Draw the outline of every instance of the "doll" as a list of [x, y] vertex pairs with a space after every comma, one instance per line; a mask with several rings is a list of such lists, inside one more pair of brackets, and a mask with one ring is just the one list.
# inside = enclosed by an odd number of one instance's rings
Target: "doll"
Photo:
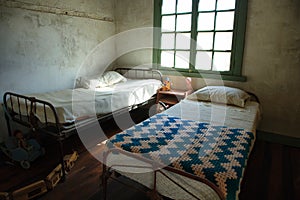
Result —
[[167, 76], [166, 79], [163, 83], [162, 91], [163, 89], [163, 91], [167, 91], [171, 90], [171, 83], [169, 78]]
[[23, 134], [20, 130], [16, 130], [14, 133], [15, 138], [16, 136], [17, 142], [19, 147], [25, 149], [26, 151], [30, 151], [32, 150], [32, 146], [27, 143], [26, 139], [25, 139]]

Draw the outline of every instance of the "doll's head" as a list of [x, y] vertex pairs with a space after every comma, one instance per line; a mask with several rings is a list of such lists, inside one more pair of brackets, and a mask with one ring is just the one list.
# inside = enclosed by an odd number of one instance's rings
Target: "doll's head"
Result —
[[18, 139], [23, 139], [24, 137], [23, 138], [23, 133], [19, 130], [15, 130], [14, 132], [14, 136]]

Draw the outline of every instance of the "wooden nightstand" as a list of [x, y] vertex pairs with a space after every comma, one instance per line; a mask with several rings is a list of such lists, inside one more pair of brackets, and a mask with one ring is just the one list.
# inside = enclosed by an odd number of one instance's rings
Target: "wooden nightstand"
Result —
[[193, 92], [193, 90], [182, 90], [172, 89], [169, 91], [164, 91], [160, 89], [157, 91], [157, 95], [156, 102], [158, 105], [159, 101], [162, 102], [168, 106], [166, 107], [170, 107], [176, 104], [181, 100], [185, 98], [185, 97]]

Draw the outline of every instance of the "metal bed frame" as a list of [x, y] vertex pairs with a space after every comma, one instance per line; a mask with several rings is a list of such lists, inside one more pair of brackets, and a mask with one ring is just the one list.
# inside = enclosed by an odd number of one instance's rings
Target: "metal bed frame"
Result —
[[[141, 156], [134, 154], [118, 148], [111, 148], [104, 152], [103, 155], [102, 173], [100, 176], [100, 185], [103, 190], [102, 198], [105, 200], [107, 199], [107, 186], [109, 178], [122, 184], [133, 189], [137, 190], [141, 192], [145, 192], [152, 200], [163, 200], [163, 197], [157, 192], [156, 187], [157, 174], [161, 174], [188, 194], [195, 198], [195, 199], [200, 200], [200, 199], [181, 185], [175, 181], [165, 173], [161, 170], [166, 170], [183, 176], [203, 183], [207, 185], [213, 189], [217, 194], [221, 200], [225, 200], [224, 196], [220, 189], [213, 183], [208, 180], [194, 175], [178, 169], [168, 166], [164, 166], [158, 163]], [[153, 183], [154, 181], [153, 189], [149, 189], [145, 191], [129, 185], [117, 179], [119, 175], [113, 168], [115, 167], [120, 167], [145, 168], [153, 170]], [[120, 165], [116, 164], [108, 167], [105, 163], [109, 154], [123, 154], [127, 156], [132, 158], [132, 157], [144, 162], [150, 165], [152, 167], [146, 166], [124, 165]]]
[[[66, 175], [65, 171], [63, 146], [63, 140], [68, 137], [70, 133], [75, 131], [78, 128], [84, 127], [90, 125], [94, 121], [88, 119], [82, 120], [83, 122], [79, 126], [75, 125], [75, 121], [70, 127], [66, 128], [63, 123], [60, 123], [57, 112], [54, 106], [49, 102], [38, 99], [34, 97], [31, 97], [11, 92], [6, 92], [3, 97], [3, 105], [4, 111], [8, 132], [11, 137], [12, 133], [11, 126], [11, 121], [15, 122], [29, 128], [34, 132], [43, 132], [50, 135], [55, 137], [57, 141], [59, 146], [60, 162], [62, 166], [63, 175], [61, 180], [64, 180]], [[117, 68], [113, 71], [116, 71], [125, 76], [129, 78], [138, 79], [152, 78], [162, 81], [162, 75], [160, 71], [156, 70], [143, 68], [144, 69], [132, 68]], [[114, 112], [103, 115], [97, 117], [98, 122], [104, 121], [111, 118], [113, 115], [115, 116], [132, 110], [143, 105], [147, 104], [149, 100], [141, 104], [135, 105], [129, 107], [123, 108]], [[44, 124], [35, 115], [37, 106], [41, 106], [44, 111]], [[56, 122], [49, 122], [47, 113], [52, 113]], [[21, 111], [21, 101], [23, 101], [25, 105], [26, 112], [25, 116]], [[17, 102], [15, 106], [11, 98], [15, 98]]]
[[[201, 178], [192, 174], [186, 172], [169, 166], [162, 166], [158, 163], [136, 154], [131, 153], [122, 149], [113, 147], [107, 150], [103, 153], [102, 175], [100, 173], [100, 186], [103, 190], [102, 198], [105, 200], [107, 199], [107, 186], [109, 178], [122, 184], [132, 189], [138, 190], [138, 191], [147, 193], [151, 200], [160, 200], [165, 199], [156, 191], [156, 178], [158, 173], [162, 174], [165, 177], [184, 191], [196, 199], [199, 200], [199, 198], [190, 192], [178, 183], [173, 180], [165, 173], [161, 169], [166, 170], [203, 183], [209, 186], [214, 190], [221, 200], [225, 200], [226, 199], [221, 190], [213, 183], [206, 179]], [[154, 174], [153, 179], [154, 184], [153, 189], [148, 189], [148, 188], [144, 191], [138, 188], [129, 185], [117, 179], [120, 174], [113, 169], [113, 167], [118, 167], [147, 168], [153, 170]], [[152, 167], [141, 166], [127, 165], [116, 165], [108, 166], [105, 164], [108, 157], [110, 153], [115, 154], [123, 154], [127, 156], [135, 158], [146, 163]], [[259, 103], [260, 103], [259, 99], [254, 93], [246, 92], [250, 95], [250, 99]], [[162, 102], [158, 102], [165, 110], [167, 109], [166, 105]]]

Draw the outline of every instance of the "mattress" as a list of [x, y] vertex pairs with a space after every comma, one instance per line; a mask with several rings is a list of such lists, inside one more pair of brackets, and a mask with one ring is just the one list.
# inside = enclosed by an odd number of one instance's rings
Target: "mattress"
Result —
[[[194, 101], [185, 99], [179, 103], [162, 113], [168, 116], [173, 116], [185, 120], [192, 120], [196, 122], [204, 122], [213, 126], [224, 126], [235, 129], [240, 128], [246, 131], [253, 133], [253, 139], [249, 143], [248, 156], [251, 150], [255, 140], [255, 130], [260, 117], [259, 105], [257, 102], [249, 101], [246, 104], [245, 108], [241, 108], [233, 106]], [[171, 177], [174, 181], [193, 194], [195, 196], [192, 196], [186, 192], [160, 173], [157, 174], [156, 181], [156, 187], [158, 192], [163, 195], [173, 199], [220, 199], [220, 197], [214, 189], [205, 183], [190, 179], [190, 178], [162, 169], [161, 171]], [[107, 157], [106, 163], [121, 174], [144, 185], [150, 189], [154, 189], [153, 171], [151, 165], [146, 162], [141, 161], [131, 156], [123, 154], [115, 154], [111, 153]], [[131, 167], [125, 167], [120, 165], [131, 165]], [[235, 198], [238, 199], [238, 192], [237, 190]], [[246, 155], [245, 162], [246, 163], [248, 157]], [[129, 137], [124, 140], [129, 140]]]
[[214, 125], [223, 125], [234, 128], [242, 128], [246, 130], [250, 131], [254, 133], [256, 132], [256, 128], [260, 119], [261, 114], [260, 111], [260, 106], [258, 102], [252, 101], [247, 101], [244, 108], [229, 105], [219, 104], [207, 102], [184, 99], [179, 103], [165, 111], [165, 113], [170, 115], [179, 117], [183, 119], [188, 119], [203, 122], [208, 122]]
[[[34, 97], [40, 100], [46, 101], [50, 103], [55, 107], [58, 117], [60, 123], [71, 123], [75, 121], [84, 119], [99, 115], [102, 115], [114, 112], [120, 109], [139, 104], [149, 100], [157, 91], [157, 89], [161, 87], [161, 81], [153, 79], [129, 79], [125, 82], [119, 83], [109, 87], [97, 88], [95, 90], [80, 88], [43, 93], [25, 95], [30, 97]], [[14, 97], [12, 97], [13, 108], [18, 108], [18, 103], [20, 103], [21, 114], [25, 115], [30, 112], [28, 107], [26, 108], [24, 100], [18, 100]], [[44, 123], [45, 121], [45, 112], [43, 107], [38, 104], [37, 109], [35, 113], [37, 118]], [[55, 123], [55, 118], [53, 113], [48, 106], [45, 108], [47, 115], [47, 121], [50, 122]], [[8, 107], [11, 107], [11, 101], [8, 99]]]

